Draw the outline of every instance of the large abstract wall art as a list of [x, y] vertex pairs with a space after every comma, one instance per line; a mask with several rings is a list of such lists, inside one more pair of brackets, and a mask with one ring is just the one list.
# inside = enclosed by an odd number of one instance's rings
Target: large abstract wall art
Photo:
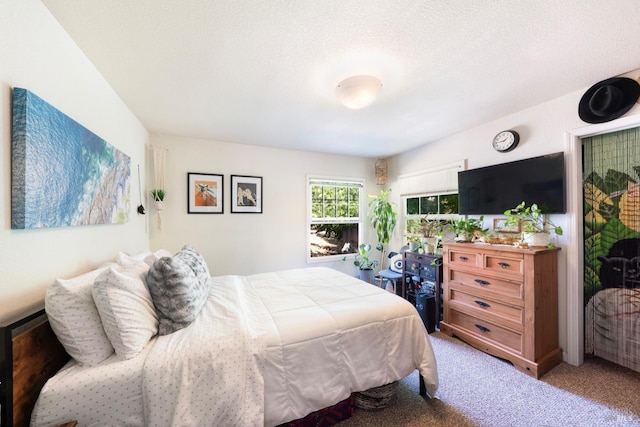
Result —
[[28, 90], [14, 87], [13, 94], [12, 154], [12, 229], [29, 229], [119, 223], [127, 222], [129, 218], [130, 190], [130, 158], [87, 129]]

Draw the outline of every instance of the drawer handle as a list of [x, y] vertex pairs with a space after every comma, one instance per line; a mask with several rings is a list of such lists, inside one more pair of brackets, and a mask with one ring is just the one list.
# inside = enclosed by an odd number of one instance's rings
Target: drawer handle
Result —
[[459, 259], [460, 261], [465, 262], [469, 260], [469, 258], [465, 256], [460, 256]]
[[489, 332], [491, 332], [492, 331], [488, 328], [484, 326], [478, 324], [474, 324], [478, 329], [484, 333]]
[[505, 268], [505, 269], [510, 267], [510, 264], [505, 262], [499, 262], [498, 265], [503, 268]]
[[490, 284], [490, 282], [480, 279], [475, 279], [475, 282], [483, 286], [491, 285]]
[[477, 300], [473, 301], [480, 306], [484, 308], [492, 307], [488, 303], [481, 301]]

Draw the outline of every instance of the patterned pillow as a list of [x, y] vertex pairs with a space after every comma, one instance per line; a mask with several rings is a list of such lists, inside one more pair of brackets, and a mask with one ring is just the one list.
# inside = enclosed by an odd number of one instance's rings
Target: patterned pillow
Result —
[[58, 279], [46, 289], [45, 308], [51, 327], [69, 355], [81, 364], [92, 366], [98, 364], [113, 354], [114, 349], [105, 332], [96, 306], [92, 296], [92, 289], [95, 278], [109, 266], [105, 266], [71, 279]]
[[158, 331], [158, 321], [150, 294], [144, 280], [149, 269], [149, 265], [139, 260], [137, 264], [131, 263], [128, 267], [117, 266], [107, 269], [97, 277], [93, 286], [93, 297], [102, 321], [104, 329], [118, 356], [124, 359], [129, 359], [135, 357]]
[[189, 246], [186, 246], [173, 257], [163, 257], [155, 261], [147, 275], [147, 284], [159, 319], [159, 335], [166, 335], [172, 333], [189, 325], [195, 320], [202, 309], [208, 297], [210, 282], [209, 270], [203, 258], [196, 250]]

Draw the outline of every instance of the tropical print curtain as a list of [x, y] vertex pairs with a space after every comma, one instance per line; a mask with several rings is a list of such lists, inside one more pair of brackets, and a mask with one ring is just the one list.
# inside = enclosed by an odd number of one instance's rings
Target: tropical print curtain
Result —
[[627, 130], [583, 139], [584, 213], [584, 241], [585, 352], [617, 363], [640, 372], [640, 128]]

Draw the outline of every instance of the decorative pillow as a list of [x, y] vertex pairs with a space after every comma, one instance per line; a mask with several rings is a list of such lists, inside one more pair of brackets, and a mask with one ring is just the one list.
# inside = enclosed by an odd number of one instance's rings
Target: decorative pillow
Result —
[[210, 273], [206, 262], [200, 253], [196, 249], [188, 245], [186, 245], [174, 256], [184, 261], [194, 272], [199, 281], [204, 285], [209, 284]]
[[51, 327], [69, 355], [81, 364], [93, 366], [103, 361], [113, 353], [114, 349], [105, 332], [96, 306], [92, 296], [92, 287], [96, 277], [110, 266], [107, 265], [74, 278], [68, 279], [58, 279], [46, 289], [45, 308]]
[[137, 264], [132, 264], [127, 267], [117, 266], [108, 268], [97, 277], [93, 286], [93, 297], [99, 313], [106, 334], [119, 357], [126, 359], [134, 358], [158, 331], [158, 321], [150, 294], [144, 280], [149, 269], [149, 265], [139, 260]]
[[202, 309], [208, 297], [210, 281], [209, 272], [206, 263], [200, 254], [190, 246], [186, 246], [173, 257], [163, 257], [154, 262], [147, 275], [147, 283], [159, 319], [159, 334], [164, 335], [172, 333], [187, 326], [193, 322]]

